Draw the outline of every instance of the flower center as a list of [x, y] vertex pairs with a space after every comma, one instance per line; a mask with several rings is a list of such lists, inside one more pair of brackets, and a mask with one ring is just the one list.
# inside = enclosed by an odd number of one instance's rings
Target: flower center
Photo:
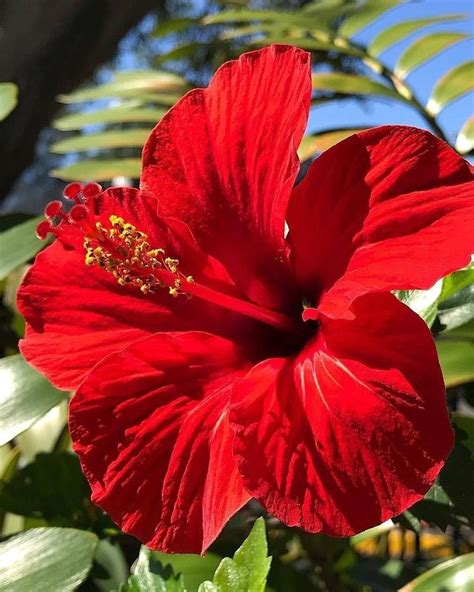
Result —
[[85, 265], [96, 266], [113, 275], [119, 285], [135, 287], [145, 294], [153, 294], [159, 289], [165, 288], [172, 297], [183, 295], [189, 298], [195, 296], [219, 306], [247, 316], [286, 332], [294, 330], [295, 325], [294, 320], [282, 314], [196, 282], [192, 276], [183, 274], [179, 269], [179, 259], [168, 256], [163, 248], [150, 245], [147, 235], [119, 216], [113, 214], [109, 218], [109, 226], [96, 220], [86, 201], [101, 194], [101, 187], [95, 183], [84, 185], [74, 183], [67, 186], [64, 193], [66, 198], [75, 202], [72, 208], [66, 214], [63, 204], [58, 201], [50, 202], [45, 209], [45, 219], [37, 226], [37, 236], [44, 240], [49, 233], [58, 236], [67, 225], [73, 225], [80, 228], [84, 237]]

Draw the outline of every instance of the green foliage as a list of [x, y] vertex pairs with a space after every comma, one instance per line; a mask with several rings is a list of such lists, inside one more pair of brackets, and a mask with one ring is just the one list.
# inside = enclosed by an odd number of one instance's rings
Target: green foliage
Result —
[[270, 568], [271, 558], [267, 556], [267, 545], [265, 533], [265, 523], [261, 517], [255, 523], [248, 537], [234, 555], [234, 559], [224, 558], [217, 569], [212, 582], [205, 582], [199, 587], [198, 592], [264, 592], [268, 572]]
[[0, 121], [4, 120], [8, 115], [12, 112], [16, 105], [18, 100], [18, 89], [16, 85], [12, 83], [8, 82], [0, 82]]
[[58, 391], [42, 376], [29, 366], [20, 355], [16, 355], [0, 359], [0, 383], [2, 387], [2, 413], [0, 421], [0, 444], [4, 444], [28, 428], [54, 406], [61, 402], [65, 397], [65, 393]]
[[[190, 555], [168, 555], [151, 551], [142, 546], [134, 573], [129, 579], [128, 583], [121, 586], [118, 592], [264, 592], [271, 559], [267, 554], [267, 546], [264, 521], [260, 517], [255, 523], [248, 537], [234, 555], [233, 559], [225, 558], [220, 561], [218, 557], [208, 553], [205, 557]], [[210, 577], [212, 580], [202, 581]]]
[[77, 457], [68, 452], [38, 454], [33, 462], [21, 469], [7, 482], [0, 482], [0, 507], [9, 512], [26, 517], [43, 520], [52, 525], [87, 528], [95, 511], [89, 501], [90, 489], [82, 473]]
[[44, 242], [40, 241], [35, 234], [36, 227], [41, 218], [37, 217], [26, 221], [0, 232], [0, 279], [4, 278], [17, 267], [27, 262], [44, 246]]
[[454, 100], [474, 89], [474, 61], [470, 61], [457, 66], [450, 71], [438, 81], [434, 88], [427, 104], [427, 111], [433, 115], [437, 115]]
[[0, 544], [0, 592], [72, 592], [83, 582], [91, 568], [93, 557], [98, 541], [97, 537], [91, 533], [67, 528], [33, 528], [10, 539]]
[[441, 563], [423, 574], [405, 586], [400, 592], [446, 592], [450, 591], [463, 592], [469, 592], [474, 589], [474, 553], [470, 553]]

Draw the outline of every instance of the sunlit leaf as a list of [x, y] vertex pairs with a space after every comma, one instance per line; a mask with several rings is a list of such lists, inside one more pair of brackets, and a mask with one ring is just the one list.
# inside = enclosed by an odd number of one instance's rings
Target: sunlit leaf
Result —
[[403, 52], [398, 61], [395, 68], [395, 73], [399, 78], [404, 79], [415, 69], [433, 58], [452, 45], [468, 37], [460, 33], [439, 32], [426, 35], [417, 39]]
[[427, 571], [402, 588], [399, 592], [433, 592], [440, 591], [471, 592], [474, 588], [474, 553], [470, 553], [443, 562], [431, 569]]
[[396, 291], [396, 296], [405, 304], [420, 316], [426, 322], [428, 326], [432, 325], [436, 318], [438, 310], [438, 304], [442, 291], [443, 285], [443, 281], [438, 281], [432, 288], [425, 290], [402, 290]]
[[241, 10], [229, 10], [207, 15], [201, 20], [205, 24], [212, 24], [235, 23], [241, 22], [244, 23], [257, 21], [266, 22], [279, 21], [284, 22], [294, 16], [297, 13], [291, 12], [283, 12], [268, 10], [250, 10], [245, 9]]
[[151, 108], [139, 108], [135, 105], [122, 105], [120, 106], [81, 113], [68, 114], [57, 119], [53, 122], [53, 126], [60, 130], [65, 131], [77, 130], [90, 125], [96, 125], [132, 122], [140, 123], [144, 122], [155, 123], [164, 115], [167, 109]]
[[399, 42], [415, 32], [426, 26], [433, 24], [464, 19], [464, 15], [441, 15], [427, 18], [405, 21], [387, 28], [377, 35], [373, 41], [369, 45], [368, 50], [371, 55], [378, 56], [391, 46]]
[[439, 319], [441, 323], [446, 329], [451, 330], [464, 325], [474, 318], [474, 283], [465, 286], [452, 296], [446, 298], [439, 304]]
[[134, 147], [142, 147], [144, 144], [150, 132], [150, 128], [142, 129], [137, 128], [126, 130], [114, 130], [93, 134], [81, 135], [65, 139], [55, 143], [50, 148], [52, 152], [64, 154], [67, 153], [81, 151], [87, 151], [97, 149], [104, 149]]
[[323, 152], [337, 143], [358, 132], [363, 131], [365, 127], [360, 128], [344, 129], [332, 129], [323, 131], [304, 137], [298, 149], [298, 155], [300, 160], [304, 161], [311, 157], [316, 153]]
[[0, 401], [2, 409], [0, 420], [0, 445], [4, 444], [28, 428], [54, 406], [65, 399], [66, 395], [56, 389], [44, 378], [26, 363], [20, 354], [0, 359]]
[[460, 131], [456, 140], [456, 149], [462, 154], [467, 154], [474, 150], [474, 115], [465, 122]]
[[64, 103], [80, 103], [93, 100], [112, 97], [127, 98], [132, 98], [143, 92], [150, 93], [154, 91], [159, 94], [168, 92], [173, 93], [184, 92], [188, 87], [187, 83], [180, 77], [172, 73], [153, 71], [147, 71], [141, 72], [133, 70], [133, 74], [128, 77], [116, 79], [112, 82], [86, 89], [81, 90], [65, 95], [59, 95], [58, 100]]
[[41, 219], [41, 217], [36, 217], [8, 229], [0, 233], [0, 279], [2, 279], [17, 267], [25, 263], [33, 257], [40, 249], [44, 247], [44, 242], [39, 240], [36, 236], [35, 231], [36, 227]]
[[208, 553], [204, 556], [188, 554], [166, 554], [158, 552], [153, 552], [152, 558], [157, 559], [163, 567], [170, 566], [175, 575], [182, 574], [183, 583], [187, 592], [196, 592], [203, 581], [211, 579], [220, 562], [220, 557], [212, 553]]
[[437, 339], [436, 344], [446, 386], [451, 387], [466, 383], [474, 380], [474, 321], [463, 326], [444, 333]]
[[53, 176], [69, 181], [107, 181], [119, 176], [139, 178], [141, 170], [141, 158], [125, 158], [123, 159], [104, 160], [94, 159], [82, 161], [51, 171]]
[[369, 25], [384, 13], [402, 2], [404, 0], [368, 0], [350, 16], [344, 20], [339, 30], [341, 34], [347, 37], [351, 37], [362, 29]]
[[71, 592], [77, 589], [87, 576], [91, 568], [94, 554], [98, 541], [97, 537], [93, 533], [67, 528], [34, 528], [15, 536], [0, 544], [0, 592], [29, 592], [42, 590], [46, 592]]
[[180, 18], [173, 18], [175, 19], [163, 18], [158, 24], [155, 28], [152, 33], [152, 37], [156, 38], [161, 37], [168, 35], [172, 33], [178, 33], [183, 31], [193, 25], [196, 25], [196, 19], [191, 18], [187, 17], [182, 17]]
[[437, 115], [450, 103], [464, 94], [474, 89], [474, 61], [469, 61], [457, 66], [451, 70], [437, 82], [433, 90], [430, 98], [427, 104], [427, 110], [433, 115]]
[[307, 36], [303, 37], [283, 36], [279, 37], [275, 36], [272, 36], [254, 40], [250, 44], [262, 46], [275, 43], [292, 45], [310, 51], [318, 51], [335, 52], [346, 55], [361, 57], [364, 55], [361, 50], [346, 43], [341, 39], [336, 38], [334, 41], [325, 41], [325, 40]]
[[260, 517], [255, 523], [250, 534], [234, 555], [234, 559], [224, 558], [219, 565], [214, 575], [212, 582], [205, 582], [199, 588], [198, 592], [264, 592], [271, 561], [271, 557], [267, 557], [267, 544], [265, 530], [265, 521]]
[[13, 110], [17, 104], [18, 98], [18, 90], [17, 86], [13, 83], [9, 82], [0, 82], [0, 121], [4, 120]]
[[370, 95], [401, 100], [400, 95], [394, 90], [368, 77], [350, 74], [340, 73], [318, 73], [313, 75], [313, 88], [317, 90], [328, 91], [336, 93], [362, 95]]

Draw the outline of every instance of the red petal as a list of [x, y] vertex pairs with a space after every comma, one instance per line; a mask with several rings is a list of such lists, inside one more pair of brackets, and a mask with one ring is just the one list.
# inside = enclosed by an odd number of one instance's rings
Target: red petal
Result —
[[354, 303], [355, 320], [348, 321], [322, 320], [319, 334], [294, 360], [270, 359], [256, 366], [234, 385], [230, 418], [236, 433], [234, 452], [245, 486], [269, 511], [288, 525], [336, 536], [349, 536], [397, 515], [422, 497], [433, 483], [452, 445], [452, 432], [448, 420], [443, 382], [433, 341], [427, 327], [419, 317], [387, 293], [363, 296]]
[[239, 60], [226, 63], [217, 71], [208, 88], [191, 91], [172, 108], [151, 133], [143, 152], [142, 189], [158, 199], [161, 214], [186, 221], [203, 249], [223, 262], [231, 274], [254, 300], [272, 308], [279, 305], [277, 293], [267, 285], [271, 277], [283, 274], [275, 259], [283, 254], [284, 222], [288, 199], [299, 168], [296, 150], [306, 127], [311, 91], [310, 54], [293, 47], [276, 45], [245, 54]]
[[[226, 327], [233, 324], [231, 316], [224, 310], [196, 299], [172, 298], [164, 289], [146, 297], [136, 288], [119, 286], [112, 275], [97, 267], [85, 266], [83, 237], [77, 228], [69, 227], [56, 242], [40, 253], [21, 286], [18, 298], [19, 307], [27, 322], [26, 338], [21, 342], [21, 350], [27, 360], [44, 374], [57, 386], [64, 389], [76, 388], [85, 375], [98, 360], [115, 351], [119, 351], [135, 340], [158, 331], [189, 329], [199, 329], [226, 331]], [[199, 249], [186, 226], [177, 221], [160, 219], [156, 213], [156, 202], [145, 198], [135, 189], [112, 189], [101, 195], [96, 204], [98, 218], [106, 220], [110, 214], [115, 214], [136, 225], [139, 230], [146, 232], [153, 247], [165, 247], [168, 256], [180, 258], [183, 272], [193, 275], [211, 287], [233, 289], [231, 282], [222, 266]]]
[[250, 497], [243, 487], [231, 451], [233, 437], [228, 426], [228, 404], [231, 385], [245, 363], [239, 351], [230, 341], [204, 333], [158, 334], [135, 343], [120, 353], [111, 355], [95, 367], [72, 400], [70, 407], [70, 428], [74, 446], [93, 491], [92, 499], [110, 515], [122, 528], [153, 548], [168, 552], [203, 552], [217, 536], [227, 521]]
[[386, 291], [394, 289], [427, 289], [443, 276], [467, 264], [474, 249], [474, 185], [468, 164], [446, 144], [425, 131], [409, 127], [385, 126], [357, 134], [333, 147], [316, 160], [303, 182], [296, 188], [289, 207], [290, 240], [297, 275], [306, 288], [311, 288], [316, 300], [321, 294], [327, 292], [319, 307], [320, 311], [335, 318], [348, 317], [347, 306], [360, 295], [372, 291]]

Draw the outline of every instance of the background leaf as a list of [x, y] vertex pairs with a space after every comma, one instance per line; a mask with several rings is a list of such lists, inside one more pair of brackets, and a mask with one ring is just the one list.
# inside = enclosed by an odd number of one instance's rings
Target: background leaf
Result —
[[0, 121], [4, 120], [13, 110], [17, 104], [18, 96], [18, 89], [16, 85], [10, 82], [0, 82]]
[[56, 389], [44, 378], [25, 362], [21, 355], [16, 355], [0, 359], [0, 375], [2, 411], [0, 422], [0, 444], [4, 444], [29, 427], [53, 407], [65, 399], [66, 394]]
[[430, 98], [427, 104], [427, 110], [433, 115], [437, 115], [450, 103], [464, 94], [474, 89], [474, 61], [469, 61], [457, 66], [451, 70], [438, 81], [434, 88]]
[[36, 217], [12, 227], [0, 233], [0, 279], [4, 278], [17, 267], [29, 261], [40, 250], [44, 247], [45, 242], [38, 239], [35, 233], [36, 227], [43, 217]]
[[400, 592], [471, 592], [474, 588], [474, 552], [466, 555], [462, 556], [443, 562], [420, 576], [405, 586]]
[[10, 539], [0, 544], [0, 592], [72, 592], [83, 582], [91, 568], [93, 557], [98, 541], [97, 537], [91, 533], [72, 529], [60, 528], [33, 528]]

